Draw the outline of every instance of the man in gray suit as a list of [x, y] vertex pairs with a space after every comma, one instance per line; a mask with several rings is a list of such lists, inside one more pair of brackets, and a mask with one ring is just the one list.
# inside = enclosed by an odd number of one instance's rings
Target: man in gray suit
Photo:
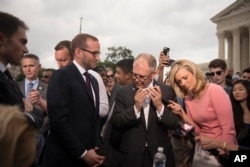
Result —
[[169, 100], [176, 100], [176, 96], [175, 93], [171, 87], [158, 83], [154, 79], [156, 72], [156, 60], [151, 54], [142, 53], [134, 60], [133, 67], [133, 78], [134, 82], [119, 89], [116, 96], [114, 111], [111, 121], [113, 127], [123, 132], [119, 149], [121, 152], [121, 159], [120, 163], [121, 167], [137, 167], [141, 166], [146, 167], [152, 167], [153, 163], [153, 156], [157, 151], [157, 147], [163, 147], [167, 160], [166, 166], [174, 167], [174, 159], [168, 134], [168, 130], [176, 128], [178, 126], [179, 118], [169, 110], [166, 106]]
[[48, 116], [45, 116], [47, 112], [47, 102], [46, 98], [47, 92], [47, 84], [44, 83], [40, 80], [39, 79], [38, 74], [41, 67], [40, 60], [39, 62], [39, 57], [34, 54], [26, 54], [22, 59], [21, 64], [22, 70], [25, 76], [24, 80], [18, 83], [19, 87], [21, 91], [25, 97], [25, 105], [31, 107], [26, 107], [31, 109], [34, 107], [38, 108], [39, 110], [43, 111], [45, 118], [44, 116], [44, 121], [42, 127], [40, 128], [36, 137], [37, 141], [36, 167], [37, 166], [39, 166], [39, 160], [43, 150], [47, 135], [49, 127], [48, 120]]
[[25, 75], [25, 79], [17, 84], [19, 85], [21, 91], [27, 100], [26, 104], [30, 102], [32, 106], [34, 106], [41, 110], [45, 112], [47, 112], [47, 104], [46, 100], [47, 88], [47, 84], [46, 84], [39, 80], [38, 75], [39, 69], [40, 71], [41, 65], [39, 59], [39, 57], [33, 54], [26, 54], [23, 58], [21, 62], [21, 66], [24, 74]]

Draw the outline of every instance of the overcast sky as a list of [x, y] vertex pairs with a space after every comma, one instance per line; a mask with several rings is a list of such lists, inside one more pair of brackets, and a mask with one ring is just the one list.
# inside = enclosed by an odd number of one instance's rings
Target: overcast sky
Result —
[[218, 57], [218, 43], [216, 35], [216, 25], [209, 20], [236, 0], [21, 0], [0, 0], [0, 10], [14, 15], [26, 22], [30, 29], [27, 33], [28, 39], [28, 48], [30, 53], [36, 54], [40, 57], [43, 68], [58, 68], [54, 58], [54, 47], [56, 43], [62, 40], [72, 40], [74, 36], [78, 34], [80, 29], [80, 19], [82, 16], [82, 32], [94, 35], [100, 40], [102, 54], [100, 59], [105, 60], [108, 47], [113, 47], [124, 46], [132, 51], [133, 56], [137, 56], [140, 52], [147, 52], [153, 54], [158, 59], [159, 53], [164, 46], [170, 47], [170, 55], [172, 59], [186, 58], [198, 63], [206, 62]]

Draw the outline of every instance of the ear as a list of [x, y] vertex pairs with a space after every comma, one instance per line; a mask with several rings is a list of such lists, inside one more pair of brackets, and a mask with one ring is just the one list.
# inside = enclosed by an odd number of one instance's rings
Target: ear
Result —
[[153, 80], [157, 74], [156, 70], [155, 69], [152, 73], [152, 76], [151, 76]]
[[80, 53], [81, 55], [81, 50], [79, 48], [75, 48], [74, 52], [73, 50], [74, 57], [79, 58]]
[[0, 31], [0, 46], [4, 46], [3, 45], [6, 40], [6, 36], [2, 33]]

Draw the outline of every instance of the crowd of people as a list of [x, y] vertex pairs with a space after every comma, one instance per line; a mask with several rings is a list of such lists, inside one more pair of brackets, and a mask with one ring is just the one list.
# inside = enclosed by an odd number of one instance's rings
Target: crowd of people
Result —
[[[19, 166], [26, 167], [53, 167], [57, 166], [92, 167], [152, 167], [155, 153], [158, 147], [162, 147], [167, 158], [166, 166], [175, 167], [184, 167], [199, 166], [197, 156], [203, 151], [210, 151], [209, 158], [214, 158], [214, 164], [218, 166], [227, 166], [225, 159], [221, 160], [220, 156], [229, 155], [230, 151], [245, 150], [250, 150], [250, 66], [241, 72], [234, 72], [232, 68], [228, 68], [225, 60], [217, 59], [212, 60], [208, 66], [209, 72], [205, 73], [194, 62], [184, 59], [177, 60], [170, 65], [170, 58], [160, 50], [158, 66], [154, 56], [148, 53], [141, 53], [133, 59], [125, 59], [117, 62], [115, 70], [97, 65], [100, 60], [100, 41], [93, 35], [84, 33], [75, 35], [72, 40], [63, 40], [58, 42], [55, 47], [55, 60], [58, 65], [58, 70], [51, 68], [44, 70], [40, 79], [38, 74], [41, 67], [39, 56], [29, 52], [26, 45], [28, 41], [26, 34], [28, 27], [22, 20], [8, 13], [0, 12], [0, 166], [11, 167]], [[8, 64], [21, 66], [25, 79], [16, 83], [7, 68]], [[170, 72], [165, 75], [164, 70], [165, 66], [170, 66]]]

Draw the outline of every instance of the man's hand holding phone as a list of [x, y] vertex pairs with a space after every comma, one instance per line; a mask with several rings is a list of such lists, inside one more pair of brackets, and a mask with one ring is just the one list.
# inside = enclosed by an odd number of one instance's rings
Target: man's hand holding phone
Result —
[[171, 65], [175, 60], [169, 58], [169, 54], [170, 48], [166, 47], [164, 47], [162, 52], [163, 54], [166, 58], [166, 59], [163, 58], [165, 61], [162, 63], [166, 66], [171, 66]]

